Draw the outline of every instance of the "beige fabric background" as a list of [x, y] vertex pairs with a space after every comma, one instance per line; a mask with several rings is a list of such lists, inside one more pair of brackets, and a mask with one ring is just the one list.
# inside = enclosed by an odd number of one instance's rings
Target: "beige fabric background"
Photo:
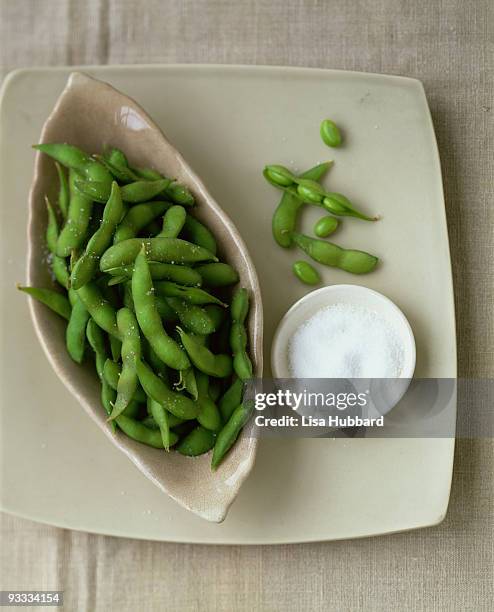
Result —
[[[494, 3], [490, 0], [333, 0], [213, 1], [105, 0], [0, 0], [0, 44], [2, 71], [33, 65], [198, 62], [297, 65], [368, 71], [411, 76], [423, 80], [432, 111], [442, 159], [456, 291], [459, 373], [466, 378], [494, 376], [494, 214], [493, 210], [494, 148], [492, 133], [494, 110]], [[444, 524], [432, 529], [366, 540], [277, 547], [217, 547], [138, 542], [66, 531], [7, 516], [1, 517], [1, 589], [65, 589], [66, 611], [212, 610], [457, 611], [491, 611], [493, 595], [493, 441], [458, 441], [450, 510]]]

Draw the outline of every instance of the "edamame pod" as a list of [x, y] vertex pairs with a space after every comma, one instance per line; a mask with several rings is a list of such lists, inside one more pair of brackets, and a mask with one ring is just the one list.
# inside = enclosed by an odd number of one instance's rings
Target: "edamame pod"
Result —
[[230, 356], [225, 354], [213, 354], [207, 347], [203, 345], [195, 338], [189, 334], [185, 333], [181, 328], [177, 327], [183, 345], [190, 359], [196, 368], [208, 375], [220, 378], [226, 377], [230, 375], [232, 370], [232, 365]]
[[206, 249], [214, 255], [216, 255], [217, 247], [216, 241], [211, 231], [194, 217], [189, 214], [187, 214], [183, 229], [183, 234], [187, 240], [197, 245]]
[[104, 298], [102, 293], [94, 282], [90, 282], [76, 291], [89, 312], [91, 316], [100, 327], [108, 333], [119, 339], [119, 334], [117, 326], [116, 313], [115, 308], [113, 308], [108, 300]]
[[168, 209], [163, 218], [163, 223], [161, 232], [157, 235], [160, 237], [177, 238], [185, 224], [187, 214], [185, 210], [182, 206], [176, 205]]
[[64, 289], [68, 289], [70, 280], [70, 277], [65, 259], [60, 257], [55, 254], [51, 254], [50, 259], [51, 268], [55, 279]]
[[93, 206], [91, 199], [81, 194], [76, 190], [75, 185], [77, 174], [75, 170], [69, 169], [69, 183], [70, 199], [68, 212], [66, 221], [59, 235], [57, 243], [56, 254], [61, 257], [69, 257], [73, 251], [77, 250], [84, 241], [86, 237], [89, 223]]
[[60, 285], [66, 289], [68, 289], [69, 283], [69, 275], [65, 259], [56, 255], [57, 244], [59, 233], [57, 218], [48, 198], [45, 196], [45, 201], [47, 208], [48, 219], [47, 223], [46, 238], [47, 245], [50, 252], [49, 262], [54, 278]]
[[171, 338], [167, 335], [158, 312], [154, 295], [154, 290], [145, 252], [143, 248], [135, 260], [135, 267], [132, 279], [132, 292], [134, 305], [139, 325], [144, 335], [160, 359], [168, 366], [177, 370], [184, 370], [190, 366], [190, 362], [185, 351]]
[[193, 400], [182, 394], [173, 391], [168, 388], [164, 381], [153, 372], [150, 367], [141, 360], [137, 361], [137, 373], [141, 384], [146, 394], [159, 403], [167, 410], [179, 418], [184, 419], [193, 419], [198, 416], [199, 408]]
[[232, 299], [230, 310], [232, 321], [230, 332], [230, 344], [233, 355], [233, 368], [237, 376], [242, 380], [252, 378], [253, 369], [251, 361], [247, 353], [247, 334], [245, 326], [245, 322], [249, 308], [249, 298], [246, 288], [239, 288], [234, 295]]
[[[137, 181], [123, 185], [121, 188], [121, 197], [124, 202], [133, 203], [140, 203], [150, 200], [164, 190], [165, 187], [171, 183], [168, 179], [163, 179], [158, 181]], [[97, 202], [104, 203], [108, 198], [108, 192], [106, 184], [97, 181], [81, 180], [75, 180], [75, 187], [79, 192]]]
[[169, 414], [162, 405], [151, 398], [149, 396], [147, 402], [148, 411], [152, 416], [159, 428], [161, 434], [164, 450], [169, 451], [170, 445], [170, 435]]
[[[132, 418], [125, 416], [123, 414], [114, 419], [120, 429], [129, 437], [134, 440], [154, 448], [160, 449], [164, 448], [161, 432], [154, 430], [148, 428], [140, 422]], [[178, 436], [171, 430], [169, 440], [169, 446], [175, 445], [178, 440]]]
[[332, 243], [322, 240], [314, 239], [304, 235], [295, 233], [293, 236], [295, 243], [313, 259], [322, 264], [338, 268], [354, 274], [363, 274], [372, 271], [376, 266], [378, 262], [378, 258], [366, 252], [355, 250], [344, 249]]
[[178, 204], [185, 206], [193, 206], [195, 202], [194, 197], [186, 186], [173, 182], [170, 186], [166, 188], [165, 193], [172, 201]]
[[[202, 282], [202, 278], [199, 271], [188, 266], [148, 261], [149, 269], [153, 280], [168, 280], [180, 285], [196, 287], [200, 286]], [[106, 272], [116, 278], [123, 279], [127, 279], [131, 278], [134, 270], [134, 265], [115, 267], [106, 271]]]
[[68, 182], [67, 177], [64, 170], [61, 165], [57, 162], [55, 162], [55, 166], [57, 171], [59, 182], [58, 206], [62, 214], [64, 221], [67, 217], [70, 198]]
[[57, 218], [52, 206], [47, 196], [45, 196], [45, 202], [47, 210], [48, 219], [47, 223], [46, 236], [46, 240], [48, 248], [51, 253], [56, 253], [57, 242], [59, 233]]
[[254, 408], [254, 403], [249, 401], [243, 403], [234, 410], [229, 420], [217, 436], [213, 452], [211, 467], [214, 471], [221, 462], [236, 440], [240, 432], [249, 419]]
[[236, 408], [241, 404], [244, 390], [244, 382], [237, 377], [223, 395], [219, 401], [219, 408], [224, 421], [227, 422]]
[[[95, 359], [96, 371], [101, 383], [101, 402], [105, 411], [108, 416], [111, 414], [116, 397], [116, 393], [107, 382], [104, 377], [104, 366], [107, 356], [104, 333], [94, 320], [90, 318], [87, 325], [86, 332], [86, 336], [89, 343], [95, 354]], [[112, 421], [111, 426], [115, 432], [115, 423]]]
[[215, 315], [211, 316], [205, 309], [178, 298], [164, 298], [169, 306], [174, 310], [183, 326], [195, 334], [206, 335], [213, 333], [216, 329], [216, 322], [214, 319]]
[[[268, 182], [306, 203], [322, 206], [333, 214], [340, 216], [350, 216], [368, 221], [376, 221], [379, 217], [370, 217], [355, 209], [349, 200], [340, 194], [325, 191], [316, 181], [302, 177], [299, 178], [292, 174], [289, 170], [281, 166], [268, 166], [264, 169], [263, 174]], [[288, 183], [288, 177], [291, 177], [291, 183]], [[283, 168], [283, 173], [279, 170]]]
[[126, 185], [122, 187], [122, 197], [123, 201], [133, 203], [145, 202], [152, 199], [166, 189], [172, 182], [168, 179], [161, 179], [154, 181], [137, 181]]
[[110, 194], [112, 179], [111, 175], [104, 166], [75, 146], [64, 143], [45, 143], [34, 145], [33, 148], [46, 154], [68, 168], [75, 171], [89, 182], [95, 182], [105, 190], [105, 196], [103, 201], [107, 200]]
[[175, 238], [155, 237], [157, 238], [134, 238], [122, 241], [110, 247], [102, 256], [100, 262], [100, 269], [103, 273], [113, 268], [132, 264], [144, 246], [148, 260], [162, 263], [181, 264], [189, 265], [201, 262], [217, 260], [213, 253], [201, 247], [181, 239]]
[[[292, 193], [285, 191], [277, 208], [273, 216], [272, 223], [272, 232], [275, 240], [282, 248], [289, 248], [292, 244], [292, 233], [295, 232], [299, 210], [304, 204], [301, 199]], [[330, 161], [314, 166], [299, 176], [303, 178], [319, 181], [331, 166], [333, 162]]]
[[209, 396], [209, 379], [207, 375], [202, 372], [197, 372], [196, 377], [198, 393], [197, 402], [200, 408], [197, 420], [205, 429], [216, 432], [221, 428], [222, 422], [220, 413], [216, 405]]
[[136, 364], [141, 357], [141, 348], [139, 330], [136, 319], [133, 312], [127, 308], [122, 308], [117, 313], [117, 324], [122, 343], [121, 353], [122, 357], [122, 368], [121, 373], [118, 379], [117, 390], [117, 397], [109, 420], [113, 420], [125, 410], [134, 396], [137, 389], [138, 382]]
[[100, 257], [111, 243], [114, 231], [120, 221], [123, 212], [122, 201], [120, 195], [120, 191], [117, 183], [113, 181], [110, 196], [104, 210], [100, 227], [90, 239], [82, 256], [78, 259], [71, 272], [71, 287], [76, 290], [80, 288], [91, 280], [97, 271]]
[[116, 244], [124, 240], [134, 237], [154, 219], [163, 214], [171, 205], [167, 202], [155, 201], [149, 202], [141, 203], [131, 207], [120, 222], [116, 229], [113, 241]]
[[73, 305], [66, 330], [66, 344], [67, 350], [71, 358], [77, 363], [82, 363], [84, 355], [86, 334], [86, 329], [90, 316], [87, 309], [75, 291], [71, 289], [68, 291], [73, 294]]
[[199, 456], [209, 451], [214, 445], [215, 441], [215, 437], [212, 431], [210, 431], [201, 426], [198, 426], [185, 436], [179, 443], [176, 448], [176, 449], [180, 454], [188, 456]]
[[[106, 358], [103, 367], [103, 375], [106, 381], [113, 390], [117, 391], [119, 378], [120, 378], [122, 369], [119, 363], [116, 362], [109, 358]], [[143, 403], [146, 401], [146, 396], [142, 388], [138, 385], [135, 391], [132, 399], [134, 399], [138, 402]]]
[[17, 289], [27, 294], [47, 306], [52, 310], [67, 320], [70, 320], [71, 307], [67, 296], [51, 289], [31, 287], [17, 285]]
[[235, 284], [239, 281], [239, 276], [237, 272], [233, 267], [226, 263], [220, 262], [213, 262], [215, 263], [204, 264], [197, 267], [196, 270], [200, 275], [202, 279], [202, 283], [206, 286], [215, 288], [227, 286]]
[[195, 305], [216, 304], [223, 306], [227, 306], [223, 302], [214, 296], [199, 288], [191, 287], [183, 287], [175, 283], [168, 281], [157, 281], [155, 284], [155, 289], [158, 294], [164, 297], [176, 297]]

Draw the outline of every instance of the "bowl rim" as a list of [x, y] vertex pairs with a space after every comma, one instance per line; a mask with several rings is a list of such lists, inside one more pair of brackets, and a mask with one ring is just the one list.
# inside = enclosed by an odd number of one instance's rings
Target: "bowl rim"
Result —
[[[281, 336], [288, 326], [293, 317], [294, 313], [303, 305], [315, 300], [322, 295], [333, 293], [338, 290], [340, 290], [356, 293], [367, 294], [382, 301], [395, 315], [405, 333], [407, 340], [405, 350], [407, 357], [408, 369], [403, 371], [398, 378], [409, 379], [413, 377], [416, 365], [416, 344], [413, 330], [407, 318], [399, 306], [388, 297], [378, 291], [362, 285], [352, 284], [335, 284], [319, 288], [309, 292], [296, 301], [286, 312], [280, 320], [276, 329], [271, 346], [270, 362], [271, 366], [272, 374], [274, 378], [290, 378], [290, 376], [278, 376], [282, 373], [278, 365], [280, 361], [280, 356], [284, 347], [281, 344]], [[330, 306], [331, 302], [329, 300], [326, 306]]]

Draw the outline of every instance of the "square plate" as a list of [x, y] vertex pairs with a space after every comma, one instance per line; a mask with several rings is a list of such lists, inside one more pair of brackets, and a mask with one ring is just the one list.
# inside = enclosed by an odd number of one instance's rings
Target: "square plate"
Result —
[[[262, 440], [255, 468], [223, 524], [210, 524], [180, 508], [137, 471], [124, 455], [111, 446], [52, 371], [35, 337], [25, 296], [15, 291], [15, 282], [25, 279], [27, 202], [34, 157], [29, 145], [37, 141], [42, 127], [72, 68], [22, 70], [11, 74], [5, 81], [0, 112], [0, 219], [2, 268], [0, 318], [1, 508], [5, 511], [63, 527], [119, 536], [195, 543], [264, 544], [313, 541], [368, 536], [433, 525], [443, 519], [448, 505], [454, 450], [454, 439], [308, 439]], [[337, 161], [327, 180], [334, 191], [344, 192], [355, 202], [384, 217], [378, 224], [346, 221], [334, 241], [377, 253], [384, 262], [375, 273], [356, 280], [387, 295], [407, 314], [417, 341], [417, 377], [456, 377], [456, 349], [453, 292], [440, 166], [431, 118], [421, 82], [407, 78], [337, 71], [292, 68], [182, 65], [105, 67], [83, 69], [137, 100], [157, 122], [235, 222], [248, 245], [259, 275], [265, 310], [265, 362], [269, 362], [270, 345], [277, 322], [292, 303], [307, 292], [291, 275], [290, 267], [300, 254], [277, 248], [271, 237], [271, 215], [279, 197], [260, 175], [265, 163], [281, 163], [300, 171], [332, 156]], [[319, 124], [327, 116], [344, 128], [345, 146], [333, 152], [318, 137]], [[354, 279], [343, 271], [323, 270], [324, 283], [351, 283]], [[316, 210], [307, 210], [303, 224], [308, 230], [318, 215]]]

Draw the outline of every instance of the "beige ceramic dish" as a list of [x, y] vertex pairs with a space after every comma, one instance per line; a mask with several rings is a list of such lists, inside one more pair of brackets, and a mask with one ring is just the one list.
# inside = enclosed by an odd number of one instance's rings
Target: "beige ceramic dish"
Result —
[[[204, 185], [155, 124], [139, 105], [107, 84], [76, 71], [70, 75], [66, 86], [42, 130], [40, 142], [68, 142], [90, 152], [100, 152], [108, 145], [119, 147], [127, 153], [131, 162], [142, 167], [152, 167], [188, 186], [198, 201], [197, 217], [208, 225], [217, 237], [221, 256], [239, 270], [241, 284], [249, 289], [252, 303], [248, 324], [250, 345], [257, 377], [262, 375], [262, 345], [263, 317], [260, 289], [255, 269], [243, 240], [229, 218], [209, 194]], [[100, 403], [100, 386], [91, 364], [82, 367], [72, 362], [65, 349], [64, 322], [44, 306], [31, 299], [31, 314], [38, 337], [51, 364], [60, 378], [115, 445], [155, 484], [185, 508], [210, 521], [221, 523], [255, 461], [257, 440], [245, 430], [229, 456], [215, 473], [210, 470], [210, 454], [194, 459], [150, 448], [131, 440], [120, 432], [113, 434]], [[46, 224], [46, 212], [43, 203], [43, 195], [55, 196], [57, 183], [53, 162], [45, 156], [37, 154], [31, 191], [28, 239], [28, 284], [35, 286], [50, 286], [52, 281], [47, 267], [44, 235]]]

